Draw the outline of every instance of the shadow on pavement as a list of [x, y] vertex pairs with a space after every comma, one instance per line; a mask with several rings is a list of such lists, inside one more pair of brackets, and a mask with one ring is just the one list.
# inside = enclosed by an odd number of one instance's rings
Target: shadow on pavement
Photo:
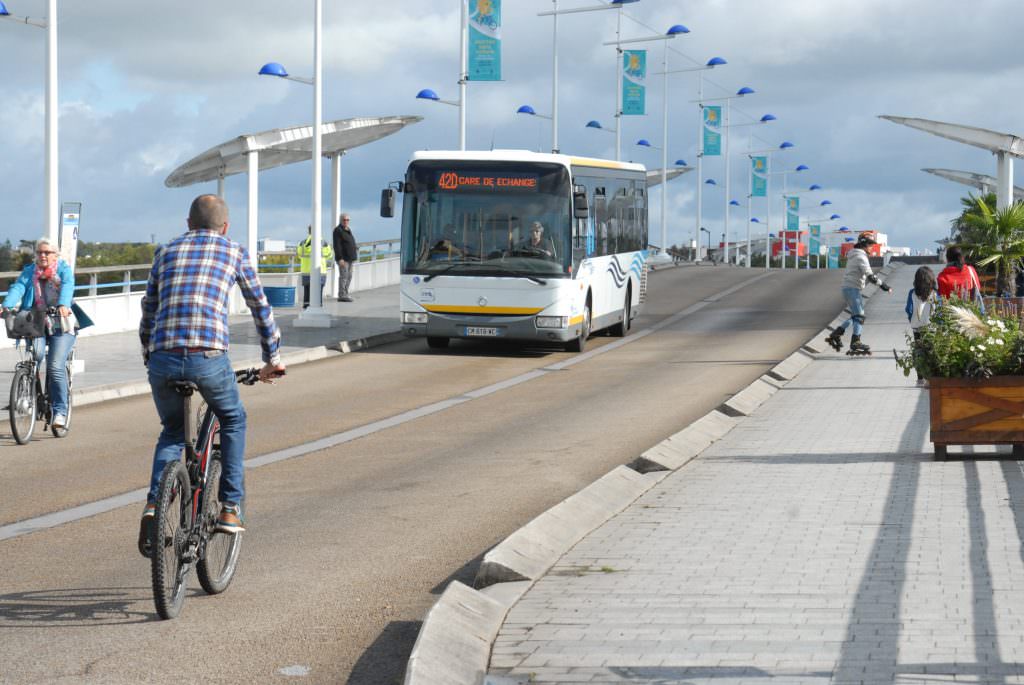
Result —
[[73, 588], [22, 592], [0, 595], [0, 627], [23, 627], [27, 628], [114, 625], [141, 623], [159, 620], [155, 611], [141, 611], [134, 607], [143, 606], [152, 599], [151, 588]]
[[347, 681], [347, 685], [401, 685], [404, 677], [406, 665], [422, 623], [421, 621], [394, 621], [387, 624], [378, 637], [363, 653], [354, 666]]

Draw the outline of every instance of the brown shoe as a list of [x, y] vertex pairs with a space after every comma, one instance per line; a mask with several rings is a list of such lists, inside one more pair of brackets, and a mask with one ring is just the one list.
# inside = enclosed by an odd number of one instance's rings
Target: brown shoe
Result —
[[237, 505], [223, 504], [215, 526], [215, 531], [230, 534], [236, 534], [245, 531], [241, 517], [240, 507]]

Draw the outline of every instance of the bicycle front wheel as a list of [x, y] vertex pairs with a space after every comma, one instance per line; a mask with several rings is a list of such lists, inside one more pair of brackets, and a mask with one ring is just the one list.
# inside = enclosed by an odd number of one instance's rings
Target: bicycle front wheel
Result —
[[12, 432], [15, 439], [18, 443], [24, 445], [31, 439], [37, 416], [37, 400], [35, 388], [35, 379], [29, 368], [20, 365], [15, 371], [10, 391], [9, 415]]
[[208, 594], [218, 594], [226, 590], [232, 579], [236, 569], [241, 545], [241, 533], [231, 534], [215, 531], [214, 527], [219, 511], [219, 484], [222, 467], [219, 452], [210, 457], [206, 489], [204, 496], [204, 510], [203, 523], [207, 538], [205, 550], [197, 565], [197, 574], [201, 585]]
[[73, 350], [66, 363], [66, 379], [68, 391], [67, 398], [68, 396], [67, 408], [65, 416], [66, 421], [63, 427], [59, 428], [52, 425], [52, 415], [51, 418], [51, 431], [54, 437], [61, 438], [65, 437], [70, 431], [72, 416], [72, 374], [74, 354]]
[[150, 540], [152, 571], [152, 583], [156, 608], [161, 618], [166, 619], [174, 618], [179, 614], [185, 600], [187, 567], [182, 558], [187, 544], [191, 519], [190, 484], [187, 472], [180, 460], [166, 465], [161, 478], [158, 492], [156, 512]]

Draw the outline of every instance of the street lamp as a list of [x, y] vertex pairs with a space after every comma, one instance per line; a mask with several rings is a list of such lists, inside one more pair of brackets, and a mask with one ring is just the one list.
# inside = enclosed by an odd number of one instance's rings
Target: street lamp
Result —
[[[771, 192], [770, 188], [771, 180], [771, 176], [780, 175], [783, 177], [783, 198], [788, 193], [786, 192], [788, 174], [792, 173], [801, 173], [810, 169], [807, 165], [801, 164], [791, 170], [782, 170], [775, 172], [768, 171], [766, 174], [768, 186], [766, 190], [766, 198], [768, 201], [768, 212], [769, 230], [771, 225]], [[785, 269], [785, 242], [783, 238], [782, 264], [780, 268]]]
[[466, 142], [465, 119], [464, 94], [464, 84], [460, 86], [460, 99], [455, 101], [443, 99], [433, 90], [428, 88], [424, 88], [417, 92], [415, 98], [425, 100], [431, 101], [459, 108], [460, 125], [459, 140], [459, 149], [464, 151]]
[[47, 13], [45, 19], [39, 20], [12, 15], [0, 0], [0, 19], [6, 19], [45, 29], [47, 34], [46, 43], [45, 112], [45, 150], [44, 173], [45, 180], [44, 195], [44, 227], [46, 236], [55, 244], [59, 243], [58, 225], [59, 177], [58, 116], [57, 41], [57, 11], [56, 0], [47, 0]]
[[[558, 15], [563, 14], [583, 13], [594, 11], [613, 9], [619, 10], [617, 36], [621, 26], [621, 9], [623, 5], [635, 3], [640, 0], [611, 0], [610, 4], [584, 7], [562, 10], [558, 10], [558, 0], [552, 0], [554, 8], [552, 11], [538, 13], [537, 16], [553, 16], [552, 85], [552, 114], [550, 118], [552, 122], [552, 153], [559, 153], [558, 138]], [[616, 158], [618, 161], [618, 149]]]
[[[768, 222], [770, 227], [771, 210], [770, 203], [770, 180], [769, 167], [772, 154], [779, 151], [787, 151], [796, 147], [792, 142], [784, 141], [775, 148], [770, 148], [758, 150], [749, 150], [749, 139], [747, 155], [751, 162], [751, 168], [748, 174], [748, 219], [752, 219], [753, 179], [753, 156], [758, 155], [766, 155], [766, 167], [763, 174], [766, 184], [764, 195], [768, 203]], [[751, 240], [749, 223], [761, 223], [748, 221], [747, 230], [747, 254], [751, 254]], [[766, 257], [766, 269], [770, 269], [770, 250]], [[748, 268], [751, 262], [748, 258]]]
[[[710, 259], [711, 245], [711, 231], [703, 227], [700, 227], [700, 232], [707, 233], [708, 237], [708, 245], [706, 253], [707, 258]], [[699, 253], [699, 246], [698, 248], [698, 255]]]
[[[622, 124], [621, 119], [622, 113], [621, 92], [622, 88], [621, 81], [623, 65], [623, 55], [622, 45], [642, 42], [659, 41], [665, 41], [665, 51], [664, 64], [667, 64], [667, 41], [675, 38], [679, 35], [689, 33], [689, 29], [681, 24], [677, 24], [670, 27], [664, 34], [622, 40], [618, 29], [615, 41], [603, 43], [616, 46], [617, 60], [616, 116], [619, 120], [616, 129], [616, 161], [621, 159], [621, 132]], [[667, 113], [664, 118], [663, 146], [667, 139]], [[666, 180], [663, 173], [662, 185], [663, 189]], [[667, 107], [667, 90], [666, 92], [665, 107]], [[667, 165], [667, 161], [663, 165], [663, 171]]]

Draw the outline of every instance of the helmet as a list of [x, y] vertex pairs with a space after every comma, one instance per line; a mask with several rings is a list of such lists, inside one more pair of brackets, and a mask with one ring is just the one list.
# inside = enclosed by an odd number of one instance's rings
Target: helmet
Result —
[[857, 244], [872, 245], [877, 243], [874, 236], [874, 232], [870, 231], [863, 231], [858, 234]]

